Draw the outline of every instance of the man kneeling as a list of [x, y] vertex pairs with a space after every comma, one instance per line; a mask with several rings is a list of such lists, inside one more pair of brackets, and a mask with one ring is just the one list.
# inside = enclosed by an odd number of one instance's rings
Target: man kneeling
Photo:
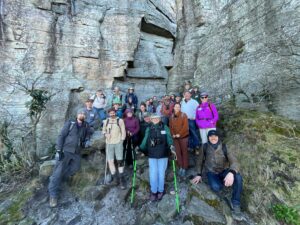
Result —
[[224, 186], [228, 187], [233, 186], [233, 189], [231, 201], [231, 206], [233, 210], [233, 218], [237, 220], [243, 220], [242, 215], [240, 209], [240, 199], [242, 191], [242, 178], [239, 172], [239, 166], [237, 161], [235, 157], [231, 151], [227, 151], [226, 145], [222, 143], [216, 130], [212, 130], [208, 132], [208, 143], [204, 144], [203, 147], [201, 157], [198, 163], [198, 169], [199, 173], [192, 180], [193, 183], [196, 184], [202, 181], [202, 171], [204, 166], [207, 174], [208, 183], [211, 189], [215, 192], [219, 193]]

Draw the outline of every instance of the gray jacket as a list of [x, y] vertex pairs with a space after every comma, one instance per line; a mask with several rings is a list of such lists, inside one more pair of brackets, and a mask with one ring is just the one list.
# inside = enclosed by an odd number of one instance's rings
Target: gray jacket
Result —
[[56, 149], [66, 151], [64, 152], [79, 153], [82, 146], [84, 146], [85, 142], [89, 136], [90, 132], [90, 127], [88, 123], [87, 122], [83, 122], [81, 126], [78, 126], [78, 125], [77, 121], [66, 121], [59, 135], [57, 140]]

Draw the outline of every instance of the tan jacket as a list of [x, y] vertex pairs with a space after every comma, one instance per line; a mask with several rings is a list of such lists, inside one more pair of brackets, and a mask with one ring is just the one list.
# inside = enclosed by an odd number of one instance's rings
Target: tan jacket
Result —
[[126, 136], [125, 124], [124, 123], [123, 119], [119, 119], [118, 123], [120, 124], [118, 126], [117, 122], [117, 118], [113, 119], [111, 118], [107, 118], [109, 119], [104, 120], [103, 125], [103, 134], [109, 134], [108, 138], [107, 136], [106, 139], [106, 144], [115, 144], [120, 143], [120, 142], [125, 140]]
[[[220, 173], [224, 170], [228, 168], [234, 172], [237, 173], [239, 172], [239, 165], [236, 158], [232, 153], [231, 151], [226, 150], [227, 152], [227, 159], [222, 148], [226, 148], [226, 146], [221, 143], [220, 143], [217, 149], [215, 151], [213, 148], [210, 144], [205, 144], [204, 147], [201, 152], [197, 167], [199, 175], [203, 173], [202, 172], [203, 166], [207, 172]], [[203, 149], [206, 149], [205, 158], [203, 161], [204, 153]]]

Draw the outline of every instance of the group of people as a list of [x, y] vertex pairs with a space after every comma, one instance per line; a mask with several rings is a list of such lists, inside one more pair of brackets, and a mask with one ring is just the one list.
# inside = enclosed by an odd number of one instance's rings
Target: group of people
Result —
[[168, 158], [171, 154], [176, 155], [179, 176], [185, 178], [189, 167], [189, 154], [197, 159], [196, 169], [198, 173], [193, 176], [191, 180], [195, 185], [202, 181], [202, 176], [205, 170], [209, 185], [213, 191], [218, 192], [224, 187], [233, 186], [232, 198], [230, 202], [235, 216], [240, 216], [240, 198], [242, 190], [242, 181], [237, 161], [234, 155], [221, 141], [217, 130], [218, 112], [216, 106], [209, 101], [207, 92], [199, 92], [197, 87], [191, 88], [191, 83], [186, 83], [182, 95], [166, 95], [159, 99], [155, 96], [138, 105], [138, 98], [133, 88], [129, 88], [124, 98], [118, 87], [114, 88], [112, 96], [109, 101], [103, 91], [99, 90], [85, 102], [86, 107], [79, 110], [75, 121], [67, 121], [64, 126], [57, 140], [57, 162], [49, 183], [50, 206], [54, 208], [57, 204], [58, 191], [61, 181], [66, 177], [73, 175], [80, 167], [80, 149], [90, 145], [89, 141], [94, 131], [102, 126], [102, 131], [106, 141], [106, 161], [112, 177], [111, 184], [120, 185], [121, 189], [126, 189], [126, 180], [124, 174], [125, 165], [131, 167], [135, 152], [147, 156], [149, 165], [150, 195], [150, 201], [162, 200], [165, 190], [165, 175], [168, 164]]

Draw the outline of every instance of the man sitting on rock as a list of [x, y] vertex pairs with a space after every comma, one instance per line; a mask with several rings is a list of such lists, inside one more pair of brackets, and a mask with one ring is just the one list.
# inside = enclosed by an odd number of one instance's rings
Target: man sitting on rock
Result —
[[63, 129], [58, 137], [56, 147], [56, 157], [57, 161], [52, 175], [50, 178], [49, 186], [48, 187], [50, 198], [50, 207], [57, 207], [57, 200], [62, 179], [67, 178], [75, 174], [80, 168], [80, 158], [81, 160], [80, 150], [84, 147], [86, 139], [89, 135], [90, 131], [90, 128], [88, 124], [85, 120], [86, 114], [84, 110], [78, 110], [76, 121], [67, 121], [64, 125]]
[[242, 177], [239, 172], [239, 166], [237, 161], [235, 157], [232, 152], [227, 150], [226, 145], [222, 143], [216, 130], [212, 130], [208, 132], [208, 143], [204, 144], [202, 150], [200, 159], [198, 162], [198, 169], [199, 173], [192, 180], [193, 183], [196, 184], [202, 181], [202, 175], [203, 167], [205, 168], [207, 175], [208, 183], [211, 189], [215, 192], [219, 193], [224, 186], [228, 187], [233, 186], [232, 199], [231, 197], [230, 205], [233, 211], [233, 218], [237, 220], [243, 220], [242, 214], [240, 208], [240, 199], [242, 191]]

